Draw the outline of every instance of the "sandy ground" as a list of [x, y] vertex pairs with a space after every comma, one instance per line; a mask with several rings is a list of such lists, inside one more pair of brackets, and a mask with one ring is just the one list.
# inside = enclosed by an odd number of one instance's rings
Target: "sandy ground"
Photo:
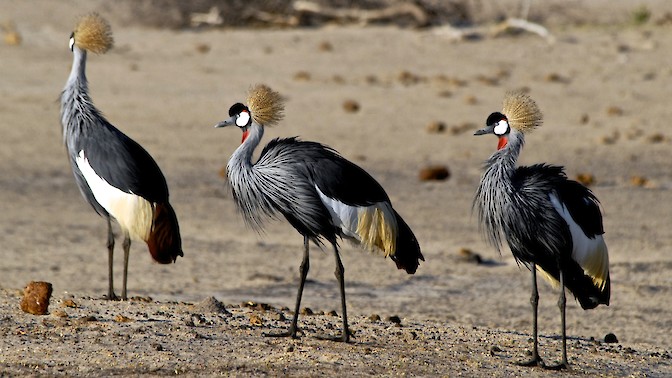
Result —
[[[672, 79], [672, 27], [668, 24], [554, 26], [555, 44], [527, 34], [455, 43], [429, 29], [419, 31], [385, 27], [326, 27], [308, 30], [223, 30], [178, 32], [112, 24], [117, 46], [105, 56], [90, 56], [87, 67], [93, 100], [112, 122], [148, 149], [163, 169], [181, 225], [185, 256], [169, 267], [154, 264], [142, 243], [132, 245], [128, 303], [100, 300], [107, 289], [106, 225], [79, 196], [65, 155], [60, 128], [58, 97], [67, 77], [72, 59], [67, 43], [76, 16], [96, 8], [97, 2], [6, 1], [1, 19], [14, 21], [23, 39], [19, 46], [0, 44], [0, 246], [0, 375], [348, 375], [488, 376], [499, 375], [547, 376], [557, 373], [512, 365], [530, 349], [529, 273], [516, 265], [507, 249], [500, 256], [483, 242], [470, 205], [485, 160], [496, 148], [495, 138], [475, 138], [471, 134], [500, 103], [506, 90], [527, 87], [546, 115], [545, 126], [529, 135], [521, 163], [546, 162], [565, 165], [570, 176], [593, 174], [593, 189], [603, 203], [612, 283], [612, 305], [584, 312], [572, 298], [568, 304], [569, 351], [572, 376], [672, 376], [672, 231], [669, 227], [672, 189], [669, 84]], [[285, 122], [266, 132], [266, 138], [297, 135], [332, 146], [376, 176], [417, 235], [426, 259], [414, 277], [397, 270], [392, 262], [345, 244], [342, 249], [350, 320], [356, 337], [351, 345], [318, 340], [315, 334], [340, 332], [340, 319], [328, 312], [340, 308], [331, 252], [314, 248], [303, 304], [317, 314], [300, 317], [305, 336], [297, 340], [263, 338], [261, 333], [288, 327], [298, 278], [302, 238], [284, 222], [270, 223], [262, 236], [247, 228], [236, 211], [220, 171], [241, 139], [238, 130], [212, 128], [254, 83], [266, 83], [288, 97]], [[549, 362], [559, 359], [557, 292], [541, 283], [540, 327], [542, 356]], [[18, 306], [21, 290], [31, 279], [52, 282], [54, 290], [49, 316], [23, 314]], [[435, 164], [448, 166], [452, 174], [446, 182], [420, 182], [419, 169]], [[484, 265], [460, 259], [461, 247], [482, 255]], [[426, 126], [438, 120], [448, 127], [444, 133], [429, 133]], [[343, 102], [354, 99], [362, 107], [355, 114], [344, 111]], [[121, 282], [121, 255], [115, 261], [117, 293]], [[249, 301], [272, 305], [268, 310], [240, 305]], [[619, 343], [603, 343], [606, 334], [615, 333]], [[390, 316], [399, 316], [401, 325], [389, 321]]]

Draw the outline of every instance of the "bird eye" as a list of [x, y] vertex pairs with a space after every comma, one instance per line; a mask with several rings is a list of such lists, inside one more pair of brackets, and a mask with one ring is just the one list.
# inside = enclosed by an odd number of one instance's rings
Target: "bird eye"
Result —
[[509, 130], [509, 125], [507, 121], [505, 120], [500, 120], [495, 126], [493, 131], [496, 135], [500, 136], [506, 134]]
[[248, 126], [251, 117], [250, 116], [249, 112], [245, 111], [241, 111], [236, 119], [236, 125], [239, 127], [243, 127]]

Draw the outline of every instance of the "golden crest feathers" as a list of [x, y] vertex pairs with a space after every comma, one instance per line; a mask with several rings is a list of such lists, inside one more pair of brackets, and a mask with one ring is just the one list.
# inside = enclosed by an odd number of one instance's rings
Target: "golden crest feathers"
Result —
[[247, 105], [251, 112], [252, 117], [256, 123], [265, 126], [272, 126], [281, 120], [284, 116], [284, 99], [279, 93], [274, 91], [268, 86], [262, 84], [258, 84], [250, 89], [247, 100]]
[[522, 132], [527, 132], [542, 125], [543, 121], [543, 115], [535, 101], [527, 94], [521, 91], [511, 91], [506, 94], [503, 103], [503, 108], [502, 113], [507, 117], [510, 127]]
[[92, 13], [82, 17], [77, 24], [73, 33], [75, 41], [75, 45], [81, 49], [93, 52], [99, 54], [107, 52], [112, 47], [114, 42], [110, 25], [103, 17], [96, 13]]

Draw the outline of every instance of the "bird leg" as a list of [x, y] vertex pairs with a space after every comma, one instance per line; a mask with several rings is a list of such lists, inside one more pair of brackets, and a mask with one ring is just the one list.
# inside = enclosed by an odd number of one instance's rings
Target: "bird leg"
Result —
[[555, 370], [568, 369], [569, 365], [567, 357], [566, 338], [566, 299], [564, 281], [564, 275], [561, 269], [559, 272], [560, 290], [561, 288], [560, 295], [558, 301], [558, 306], [560, 310], [561, 317], [562, 335], [562, 360], [559, 364], [545, 367], [548, 369]]
[[344, 268], [340, 257], [339, 252], [335, 244], [334, 245], [334, 251], [335, 255], [336, 263], [335, 275], [339, 283], [340, 288], [340, 292], [342, 312], [342, 317], [343, 329], [341, 337], [336, 336], [330, 337], [319, 337], [322, 339], [336, 341], [341, 341], [347, 343], [349, 342], [350, 332], [348, 328], [347, 315], [345, 292], [344, 275]]
[[130, 236], [128, 232], [124, 232], [124, 242], [123, 240], [124, 257], [123, 282], [121, 300], [127, 300], [127, 278], [130, 249], [131, 241]]
[[111, 300], [118, 300], [118, 297], [114, 294], [113, 275], [113, 256], [114, 252], [115, 240], [114, 235], [112, 229], [111, 221], [109, 217], [107, 217], [108, 231], [107, 247], [108, 249], [108, 294], [106, 299]]
[[300, 305], [302, 297], [302, 294], [309, 269], [309, 240], [307, 236], [304, 236], [304, 250], [303, 259], [300, 268], [300, 283], [295, 304], [294, 316], [290, 327], [288, 331], [279, 333], [265, 333], [264, 336], [269, 337], [288, 337], [297, 338], [298, 325], [298, 319], [300, 311]]
[[523, 366], [544, 366], [543, 361], [539, 355], [538, 350], [538, 307], [539, 299], [536, 276], [536, 264], [532, 263], [531, 265], [532, 281], [532, 291], [530, 301], [533, 311], [533, 347], [532, 356], [530, 360], [526, 361], [522, 361], [517, 364]]

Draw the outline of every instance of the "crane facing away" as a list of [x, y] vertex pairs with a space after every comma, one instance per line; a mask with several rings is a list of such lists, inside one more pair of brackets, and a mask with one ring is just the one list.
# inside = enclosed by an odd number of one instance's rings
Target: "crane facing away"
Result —
[[165, 178], [154, 160], [145, 149], [109, 123], [94, 105], [88, 92], [88, 84], [85, 73], [87, 52], [105, 53], [113, 46], [113, 39], [110, 26], [100, 15], [93, 13], [81, 18], [70, 38], [70, 48], [73, 54], [73, 65], [61, 97], [61, 120], [64, 142], [76, 181], [81, 193], [98, 214], [106, 219], [108, 227], [108, 237], [107, 241], [109, 274], [108, 299], [118, 299], [114, 292], [113, 277], [113, 256], [115, 240], [110, 220], [115, 219], [123, 232], [124, 266], [121, 300], [127, 300], [127, 274], [131, 238], [145, 241], [154, 260], [163, 264], [173, 263], [179, 256], [183, 256], [179, 227], [176, 215], [168, 200], [169, 194]]
[[[485, 162], [485, 169], [473, 203], [478, 213], [480, 224], [490, 243], [499, 251], [504, 236], [517, 262], [526, 266], [532, 272], [533, 348], [531, 361], [520, 364], [532, 366], [536, 365], [558, 369], [568, 367], [566, 344], [565, 288], [574, 294], [583, 309], [592, 309], [601, 304], [609, 305], [610, 287], [608, 249], [603, 238], [604, 232], [599, 202], [591, 191], [579, 183], [568, 179], [562, 167], [544, 164], [516, 167], [517, 160], [524, 143], [524, 134], [542, 124], [542, 115], [536, 103], [527, 95], [521, 92], [510, 92], [505, 97], [502, 112], [494, 112], [487, 118], [486, 127], [477, 131], [475, 135], [493, 134], [498, 137], [498, 150]], [[545, 366], [538, 352], [538, 331], [537, 312], [539, 299], [536, 280], [537, 270], [554, 285], [560, 287], [559, 305], [562, 325], [562, 362], [555, 366]]]
[[265, 128], [282, 120], [284, 109], [283, 99], [278, 93], [263, 85], [258, 85], [250, 89], [246, 105], [237, 103], [230, 107], [228, 119], [218, 123], [215, 127], [236, 126], [243, 132], [242, 142], [232, 155], [227, 165], [228, 178], [235, 202], [248, 224], [257, 231], [262, 230], [265, 219], [280, 214], [304, 237], [303, 259], [300, 268], [300, 281], [292, 324], [287, 332], [267, 335], [297, 337], [297, 325], [302, 294], [309, 268], [309, 241], [321, 246], [325, 240], [332, 245], [336, 263], [335, 275], [340, 285], [343, 330], [341, 336], [329, 339], [348, 342], [350, 334], [348, 329], [344, 282], [344, 270], [338, 250], [338, 237], [350, 240], [371, 251], [377, 251], [391, 258], [399, 268], [410, 274], [415, 273], [420, 260], [424, 260], [418, 243], [411, 229], [393, 208], [389, 198], [380, 184], [361, 168], [345, 159], [334, 150], [319, 143], [300, 140], [296, 138], [274, 139], [264, 147], [256, 164], [251, 161], [253, 152], [260, 142]]

